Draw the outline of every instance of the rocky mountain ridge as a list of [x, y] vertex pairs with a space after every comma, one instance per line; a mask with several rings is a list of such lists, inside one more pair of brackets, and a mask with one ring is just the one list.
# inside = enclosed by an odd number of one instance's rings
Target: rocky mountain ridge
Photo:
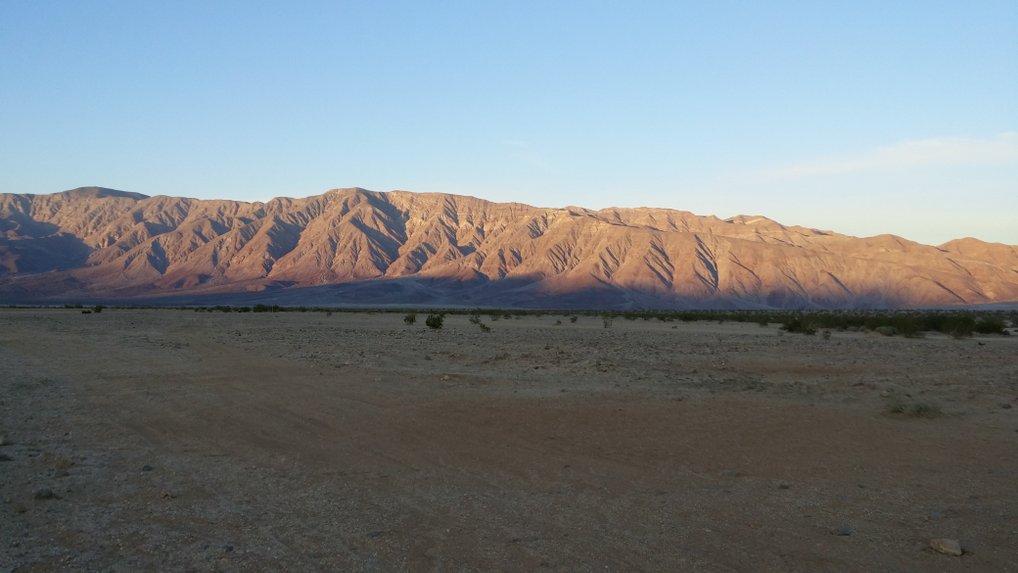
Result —
[[0, 194], [0, 303], [82, 300], [206, 302], [215, 301], [262, 301], [283, 304], [375, 304], [590, 308], [890, 308], [1018, 302], [1018, 247], [965, 238], [932, 247], [890, 235], [861, 238], [778, 223], [764, 217], [739, 216], [726, 220], [668, 209], [628, 209], [540, 208], [514, 203], [494, 203], [467, 196], [339, 189], [307, 198], [277, 198], [264, 203], [154, 196], [90, 187], [47, 195]]

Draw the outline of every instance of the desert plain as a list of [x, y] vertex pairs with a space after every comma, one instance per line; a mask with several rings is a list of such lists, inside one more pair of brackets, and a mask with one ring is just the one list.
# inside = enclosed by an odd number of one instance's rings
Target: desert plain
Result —
[[[118, 309], [87, 315], [73, 309], [5, 309], [0, 312], [0, 565], [2, 571], [506, 571], [1018, 571], [1018, 336], [904, 338], [849, 331], [808, 337], [750, 323], [684, 322], [615, 318], [608, 328], [598, 316], [481, 316], [486, 333], [464, 315], [448, 315], [441, 330], [405, 323], [400, 313], [336, 312], [236, 313]], [[952, 557], [929, 548], [932, 538], [958, 539], [965, 553]]]

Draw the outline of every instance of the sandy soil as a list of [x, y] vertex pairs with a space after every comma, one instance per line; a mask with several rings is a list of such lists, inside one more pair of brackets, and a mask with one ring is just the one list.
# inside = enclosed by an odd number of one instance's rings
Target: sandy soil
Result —
[[[0, 570], [225, 570], [471, 571], [475, 570], [848, 571], [1018, 571], [1018, 336], [906, 339], [837, 331], [829, 338], [781, 333], [776, 326], [617, 320], [607, 329], [599, 318], [531, 317], [484, 321], [493, 331], [485, 334], [463, 316], [449, 316], [441, 332], [403, 324], [401, 315], [336, 313], [225, 314], [167, 310], [111, 310], [87, 316], [72, 310], [1, 310], [0, 323]], [[889, 413], [888, 403], [938, 404], [944, 414], [931, 418]], [[929, 539], [958, 538], [966, 553], [959, 558], [932, 551]]]

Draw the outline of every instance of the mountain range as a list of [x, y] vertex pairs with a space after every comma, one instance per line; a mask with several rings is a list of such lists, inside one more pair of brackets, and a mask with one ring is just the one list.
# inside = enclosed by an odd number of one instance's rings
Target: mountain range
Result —
[[450, 306], [553, 308], [891, 308], [1010, 303], [1018, 301], [1018, 247], [964, 238], [932, 247], [891, 235], [860, 238], [799, 226], [786, 226], [762, 216], [739, 216], [724, 220], [677, 210], [649, 208], [541, 208], [515, 203], [495, 203], [471, 197], [443, 194], [337, 189], [306, 198], [277, 198], [263, 203], [143, 195], [94, 186], [46, 195], [0, 194], [0, 302], [7, 304], [85, 301], [132, 302], [142, 304], [237, 304]]

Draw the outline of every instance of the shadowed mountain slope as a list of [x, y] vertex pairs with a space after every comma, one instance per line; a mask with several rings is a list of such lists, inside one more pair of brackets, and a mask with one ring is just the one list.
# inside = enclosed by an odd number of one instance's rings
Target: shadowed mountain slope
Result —
[[7, 303], [82, 300], [271, 301], [282, 304], [405, 304], [568, 307], [885, 308], [1018, 302], [1018, 247], [960, 238], [935, 248], [890, 235], [860, 238], [806, 228], [785, 226], [764, 217], [741, 216], [726, 220], [667, 209], [549, 209], [511, 203], [493, 203], [467, 196], [339, 189], [303, 199], [279, 198], [262, 203], [142, 195], [92, 187], [48, 195], [0, 194], [0, 301]]

